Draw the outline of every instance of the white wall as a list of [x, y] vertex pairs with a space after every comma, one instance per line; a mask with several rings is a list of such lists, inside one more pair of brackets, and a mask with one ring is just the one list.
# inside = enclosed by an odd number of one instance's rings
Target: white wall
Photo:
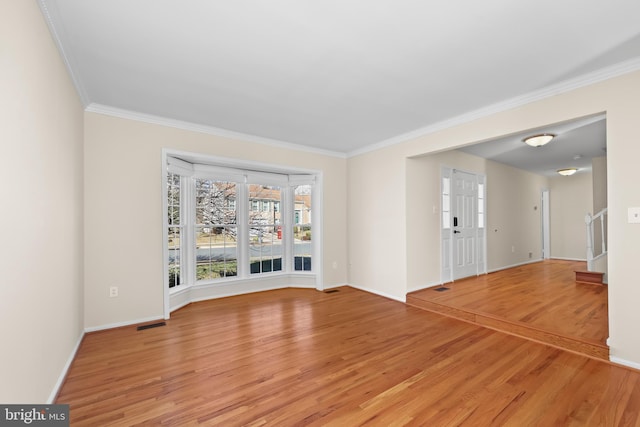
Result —
[[3, 202], [0, 211], [0, 221], [3, 225], [0, 252], [2, 283], [0, 287], [0, 334], [3, 343], [0, 353], [0, 403], [44, 403], [50, 400], [62, 373], [82, 334], [82, 271], [83, 267], [82, 156], [83, 109], [35, 1], [2, 1], [0, 5], [0, 138], [3, 149], [0, 158], [0, 178]]
[[[91, 329], [154, 318], [163, 316], [162, 198], [164, 193], [161, 183], [163, 168], [161, 155], [163, 148], [186, 151], [221, 157], [246, 160], [322, 171], [324, 190], [323, 280], [326, 287], [343, 284], [347, 282], [346, 197], [346, 159], [342, 158], [242, 141], [164, 126], [88, 112], [85, 117], [85, 326]], [[110, 286], [119, 286], [119, 298], [109, 298], [108, 292]]]
[[586, 260], [586, 227], [584, 218], [587, 213], [592, 212], [593, 200], [593, 187], [592, 174], [588, 172], [583, 173], [579, 172], [571, 176], [558, 176], [550, 179], [550, 212], [551, 258]]
[[[384, 293], [398, 299], [404, 298], [408, 285], [407, 254], [419, 250], [419, 240], [407, 237], [413, 225], [406, 222], [416, 214], [408, 212], [407, 159], [436, 152], [602, 112], [607, 112], [609, 231], [609, 287], [610, 347], [614, 360], [640, 364], [640, 338], [634, 325], [640, 324], [640, 311], [636, 309], [640, 297], [640, 287], [635, 286], [640, 270], [640, 246], [636, 244], [640, 239], [640, 226], [626, 223], [627, 206], [640, 206], [640, 194], [637, 190], [637, 163], [640, 156], [640, 146], [636, 140], [640, 125], [636, 115], [640, 108], [640, 71], [552, 96], [545, 99], [410, 140], [405, 142], [352, 157], [348, 161], [349, 191], [349, 237], [350, 281], [373, 292]], [[380, 228], [393, 229], [395, 233], [379, 233]], [[374, 195], [379, 201], [370, 202]]]
[[[487, 175], [487, 226], [488, 270], [493, 271], [520, 264], [542, 258], [542, 223], [541, 194], [543, 189], [548, 185], [546, 177], [508, 166], [497, 162], [489, 161]], [[551, 240], [553, 241], [555, 237], [552, 233]]]

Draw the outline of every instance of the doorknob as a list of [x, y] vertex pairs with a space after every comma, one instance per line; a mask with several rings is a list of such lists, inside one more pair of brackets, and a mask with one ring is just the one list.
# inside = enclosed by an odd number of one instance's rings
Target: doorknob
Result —
[[454, 234], [458, 233], [462, 233], [460, 231], [456, 230], [453, 231]]

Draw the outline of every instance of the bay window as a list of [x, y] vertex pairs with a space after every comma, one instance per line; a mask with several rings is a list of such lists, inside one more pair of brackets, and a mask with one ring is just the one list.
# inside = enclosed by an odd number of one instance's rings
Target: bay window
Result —
[[192, 155], [183, 158], [168, 156], [166, 176], [165, 261], [165, 277], [171, 292], [197, 285], [227, 284], [252, 278], [282, 274], [308, 274], [314, 272], [312, 239], [313, 231], [311, 212], [316, 175], [312, 173], [305, 174], [269, 171], [228, 167], [206, 159], [201, 162]]

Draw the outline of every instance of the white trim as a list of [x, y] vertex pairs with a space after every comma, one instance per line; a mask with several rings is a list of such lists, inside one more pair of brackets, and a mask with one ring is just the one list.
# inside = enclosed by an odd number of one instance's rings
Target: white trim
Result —
[[[182, 302], [171, 308], [171, 313], [192, 303], [217, 299], [222, 298], [251, 294], [259, 292], [292, 288], [317, 290], [314, 285], [291, 281], [287, 284], [281, 285], [279, 280], [277, 285], [270, 281], [263, 280], [263, 283], [254, 284], [251, 288], [244, 286], [238, 286], [238, 283], [233, 283], [227, 282], [226, 286], [222, 286], [218, 284], [214, 285], [201, 285], [197, 288], [193, 286], [186, 289], [182, 292], [186, 293]], [[191, 295], [193, 294], [205, 294], [199, 296]], [[242, 284], [247, 285], [244, 281]]]
[[260, 288], [256, 289], [249, 292], [225, 292], [218, 294], [200, 297], [189, 299], [190, 303], [194, 303], [199, 302], [211, 300], [223, 298], [250, 294], [269, 291], [289, 288], [292, 286], [267, 286]]
[[613, 356], [609, 357], [610, 362], [634, 369], [640, 370], [640, 363], [636, 362], [629, 361], [624, 359]]
[[66, 362], [54, 386], [52, 391], [47, 400], [46, 404], [53, 404], [67, 376], [69, 369], [71, 365], [75, 359], [77, 352], [84, 338], [85, 332], [82, 332], [79, 337]]
[[391, 138], [348, 152], [346, 157], [352, 157], [405, 142], [482, 118], [519, 107], [583, 87], [597, 83], [632, 72], [640, 70], [640, 56], [632, 59], [561, 82], [523, 95], [485, 106], [479, 109], [429, 125]]
[[191, 303], [206, 301], [216, 299], [250, 294], [269, 291], [277, 290], [294, 288], [295, 289], [306, 289], [315, 290], [314, 286], [310, 286], [298, 284], [292, 284], [285, 286], [268, 286], [248, 292], [234, 292], [224, 293], [212, 296], [201, 297], [195, 298], [190, 301]]
[[521, 266], [539, 262], [543, 261], [544, 260], [540, 258], [538, 259], [534, 259], [519, 263], [506, 266], [504, 266], [493, 269], [487, 271], [487, 274], [496, 272], [504, 270]]
[[408, 132], [396, 136], [346, 153], [312, 147], [214, 127], [137, 112], [91, 102], [79, 76], [74, 71], [74, 59], [64, 50], [62, 40], [67, 38], [63, 31], [54, 26], [52, 16], [58, 16], [57, 10], [49, 8], [45, 0], [39, 0], [38, 4], [42, 12], [53, 39], [60, 53], [86, 111], [192, 131], [290, 149], [321, 154], [341, 158], [348, 158], [404, 142], [494, 114], [511, 109], [629, 73], [640, 70], [640, 56], [557, 83], [533, 92], [492, 104], [479, 109]]
[[79, 75], [74, 72], [75, 67], [71, 64], [75, 62], [68, 52], [66, 52], [63, 46], [62, 39], [67, 39], [62, 25], [59, 29], [54, 26], [52, 16], [56, 16], [55, 21], [62, 22], [54, 2], [47, 3], [45, 0], [39, 0], [38, 4], [45, 18], [46, 23], [52, 36], [52, 38], [61, 56], [82, 104], [86, 107], [90, 102], [89, 97], [83, 85]]
[[[316, 275], [316, 289], [320, 291], [325, 290], [323, 271], [324, 271], [323, 250], [324, 235], [323, 232], [324, 210], [323, 201], [324, 203], [323, 172], [319, 171], [316, 175], [316, 179], [312, 189], [312, 213], [315, 212], [317, 213], [312, 215], [311, 222], [312, 232], [316, 237], [312, 239], [312, 265], [311, 272]], [[294, 256], [291, 254], [289, 259], [293, 260]], [[294, 206], [293, 202], [290, 206]], [[317, 236], [321, 236], [319, 239]]]
[[406, 303], [406, 295], [399, 297], [369, 288], [357, 286], [352, 284], [347, 284], [344, 286], [348, 286], [365, 292], [370, 293], [403, 303]]
[[551, 242], [550, 233], [550, 192], [549, 188], [543, 188], [541, 191], [541, 200], [542, 210], [541, 215], [542, 237], [542, 247], [543, 251], [542, 256], [543, 259], [550, 259], [550, 240]]
[[127, 326], [139, 324], [154, 321], [165, 320], [164, 316], [154, 316], [150, 317], [134, 320], [119, 322], [98, 326], [87, 327], [83, 330], [87, 333], [105, 330]]
[[323, 285], [323, 292], [327, 290], [328, 290], [341, 287], [350, 286], [348, 283], [336, 283], [338, 284], [328, 285]]
[[190, 300], [186, 300], [186, 301], [172, 308], [171, 309], [172, 314], [173, 312], [178, 310], [190, 304], [195, 301]]
[[551, 259], [571, 261], [585, 262], [588, 260], [585, 258], [578, 258], [562, 257], [552, 256], [548, 259]]
[[162, 230], [161, 230], [163, 242], [162, 246], [163, 284], [163, 317], [168, 320], [170, 316], [170, 309], [169, 280], [168, 265], [169, 251], [167, 243], [168, 241], [168, 218], [167, 220], [168, 203], [166, 190], [168, 181], [167, 182], [168, 155], [167, 150], [163, 148], [161, 154], [162, 159], [161, 176], [161, 189], [160, 189], [162, 208], [161, 212], [162, 218]]
[[210, 126], [179, 120], [113, 107], [96, 103], [90, 103], [86, 106], [85, 111], [147, 123], [176, 128], [178, 129], [201, 133], [248, 142], [256, 143], [269, 146], [324, 155], [333, 157], [344, 158], [348, 156], [344, 153], [319, 148], [311, 147], [296, 143], [282, 141]]
[[[451, 191], [452, 183], [451, 181], [453, 169], [442, 164], [440, 170], [439, 185], [440, 190], [438, 197], [439, 213], [439, 234], [440, 272], [440, 282], [444, 283], [452, 281], [452, 270], [451, 261], [453, 257], [452, 252], [452, 235], [453, 228], [451, 222]], [[449, 189], [447, 194], [449, 197], [449, 205], [445, 207], [443, 202], [444, 188], [444, 179], [449, 179]], [[449, 213], [449, 228], [444, 229], [444, 212]], [[448, 242], [448, 249], [445, 255], [445, 242]], [[445, 265], [449, 265], [448, 269]]]

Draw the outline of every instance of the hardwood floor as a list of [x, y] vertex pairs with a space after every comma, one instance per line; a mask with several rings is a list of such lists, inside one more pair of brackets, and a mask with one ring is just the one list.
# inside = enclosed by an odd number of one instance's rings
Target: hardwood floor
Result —
[[557, 260], [547, 260], [480, 276], [461, 280], [446, 285], [449, 291], [439, 292], [432, 288], [426, 289], [409, 294], [407, 298], [408, 304], [542, 342], [602, 359], [608, 360], [608, 348], [605, 343], [608, 336], [608, 302], [607, 287], [598, 284], [576, 283], [574, 271], [587, 269], [584, 262]]
[[405, 425], [428, 426], [562, 426], [567, 425], [599, 426], [640, 425], [640, 373], [428, 312], [345, 286], [333, 294], [304, 289], [287, 289], [195, 303], [175, 312], [165, 326], [140, 331], [128, 327], [86, 334], [56, 402], [70, 404], [72, 426], [143, 425], [304, 426], [398, 426]]

